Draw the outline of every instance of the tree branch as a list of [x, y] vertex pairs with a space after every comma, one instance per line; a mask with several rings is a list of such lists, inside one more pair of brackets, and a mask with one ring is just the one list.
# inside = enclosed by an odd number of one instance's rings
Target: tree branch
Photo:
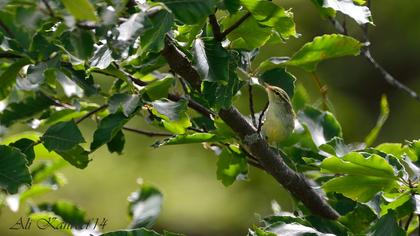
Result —
[[122, 129], [128, 131], [139, 134], [144, 135], [150, 137], [160, 136], [161, 137], [168, 137], [173, 136], [173, 134], [167, 133], [156, 132], [150, 131], [145, 131], [133, 128], [127, 127], [124, 126]]
[[224, 37], [221, 32], [220, 26], [214, 13], [209, 16], [209, 22], [212, 28], [214, 38], [218, 41], [222, 41]]
[[185, 54], [176, 47], [172, 39], [166, 34], [165, 41], [165, 46], [161, 53], [164, 58], [168, 61], [172, 61], [171, 69], [186, 80], [194, 89], [200, 91], [201, 84], [200, 77], [198, 73], [191, 65], [191, 63]]
[[[315, 191], [303, 175], [295, 172], [284, 162], [281, 156], [271, 150], [265, 139], [258, 134], [256, 128], [251, 125], [235, 107], [227, 109], [223, 109], [218, 113], [222, 119], [240, 138], [245, 146], [249, 149], [251, 154], [256, 157], [267, 172], [269, 173], [298, 199], [302, 201], [305, 205], [313, 214], [321, 216], [328, 219], [337, 219], [339, 215], [325, 200], [319, 193]], [[174, 43], [167, 37], [165, 43], [165, 48], [163, 54], [172, 70], [183, 77], [198, 89], [200, 88], [201, 80], [198, 73], [192, 66], [189, 60], [186, 59], [184, 54], [174, 46]]]

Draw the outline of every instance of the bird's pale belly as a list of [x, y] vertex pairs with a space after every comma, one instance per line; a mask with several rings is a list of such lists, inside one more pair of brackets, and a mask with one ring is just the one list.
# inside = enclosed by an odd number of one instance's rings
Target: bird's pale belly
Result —
[[284, 140], [293, 132], [294, 126], [294, 119], [293, 115], [281, 111], [275, 112], [269, 110], [263, 126], [262, 128], [263, 134], [266, 137], [269, 144], [275, 146], [279, 143]]

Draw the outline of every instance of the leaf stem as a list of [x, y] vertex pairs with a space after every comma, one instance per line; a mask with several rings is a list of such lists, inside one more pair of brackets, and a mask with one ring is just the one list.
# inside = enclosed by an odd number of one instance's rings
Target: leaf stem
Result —
[[328, 89], [327, 85], [323, 85], [320, 80], [316, 73], [315, 72], [311, 73], [312, 77], [312, 78], [316, 84], [320, 92], [322, 99], [323, 108], [324, 110], [328, 110], [328, 96], [327, 98]]
[[[361, 26], [363, 31], [365, 43], [365, 47], [362, 49], [361, 56], [368, 60], [369, 63], [378, 71], [382, 74], [382, 78], [389, 84], [402, 91], [408, 94], [412, 98], [420, 102], [420, 95], [416, 92], [407, 86], [402, 83], [398, 80], [392, 75], [380, 64], [376, 60], [372, 55], [370, 51], [370, 44], [368, 32], [368, 24], [363, 25], [365, 26]], [[330, 17], [330, 22], [335, 28], [338, 32], [344, 35], [348, 35], [345, 29], [342, 24], [335, 19]], [[368, 1], [368, 5], [370, 5], [370, 1]]]
[[80, 123], [94, 114], [95, 114], [100, 111], [108, 107], [108, 104], [105, 104], [91, 111], [83, 116], [74, 122], [77, 124], [79, 124]]
[[231, 26], [221, 33], [222, 40], [224, 38], [230, 33], [240, 26], [247, 18], [251, 16], [251, 13], [249, 12], [247, 13], [243, 16], [236, 22]]

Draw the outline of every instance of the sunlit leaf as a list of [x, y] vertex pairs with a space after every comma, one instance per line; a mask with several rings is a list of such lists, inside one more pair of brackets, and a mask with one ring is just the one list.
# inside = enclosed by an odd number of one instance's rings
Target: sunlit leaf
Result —
[[96, 13], [94, 8], [92, 4], [87, 0], [61, 0], [64, 5], [69, 12], [78, 20], [85, 20], [96, 21], [97, 19]]
[[325, 35], [317, 37], [311, 42], [305, 44], [299, 51], [294, 54], [290, 60], [284, 64], [291, 66], [296, 66], [304, 69], [304, 70], [312, 72], [316, 70], [318, 64], [322, 61], [329, 59], [346, 56], [354, 56], [359, 54], [362, 46], [360, 42], [351, 37], [337, 34], [333, 34], [329, 35]]
[[382, 127], [388, 118], [389, 116], [389, 108], [388, 101], [386, 97], [387, 96], [382, 96], [381, 101], [381, 105], [380, 114], [378, 118], [377, 122], [375, 126], [370, 132], [365, 139], [365, 142], [367, 147], [371, 146], [376, 139]]
[[219, 155], [217, 163], [217, 179], [221, 181], [224, 186], [228, 186], [232, 184], [237, 180], [246, 179], [248, 171], [248, 166], [246, 158], [242, 152], [236, 147], [231, 145], [229, 148], [224, 148], [221, 154]]
[[288, 38], [291, 36], [296, 36], [295, 25], [293, 19], [293, 13], [287, 10], [286, 10], [272, 2], [264, 0], [260, 1], [250, 0], [241, 0], [242, 5], [247, 9], [258, 22], [260, 24], [267, 27], [271, 27], [283, 38]]

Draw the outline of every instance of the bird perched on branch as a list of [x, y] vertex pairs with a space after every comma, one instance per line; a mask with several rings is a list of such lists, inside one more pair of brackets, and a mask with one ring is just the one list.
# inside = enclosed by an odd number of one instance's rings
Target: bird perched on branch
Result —
[[267, 95], [268, 93], [269, 104], [264, 123], [262, 127], [262, 132], [265, 137], [270, 145], [277, 147], [283, 141], [293, 132], [294, 128], [294, 124], [295, 114], [292, 107], [289, 96], [284, 90], [280, 88], [275, 86], [267, 85], [266, 87]]

